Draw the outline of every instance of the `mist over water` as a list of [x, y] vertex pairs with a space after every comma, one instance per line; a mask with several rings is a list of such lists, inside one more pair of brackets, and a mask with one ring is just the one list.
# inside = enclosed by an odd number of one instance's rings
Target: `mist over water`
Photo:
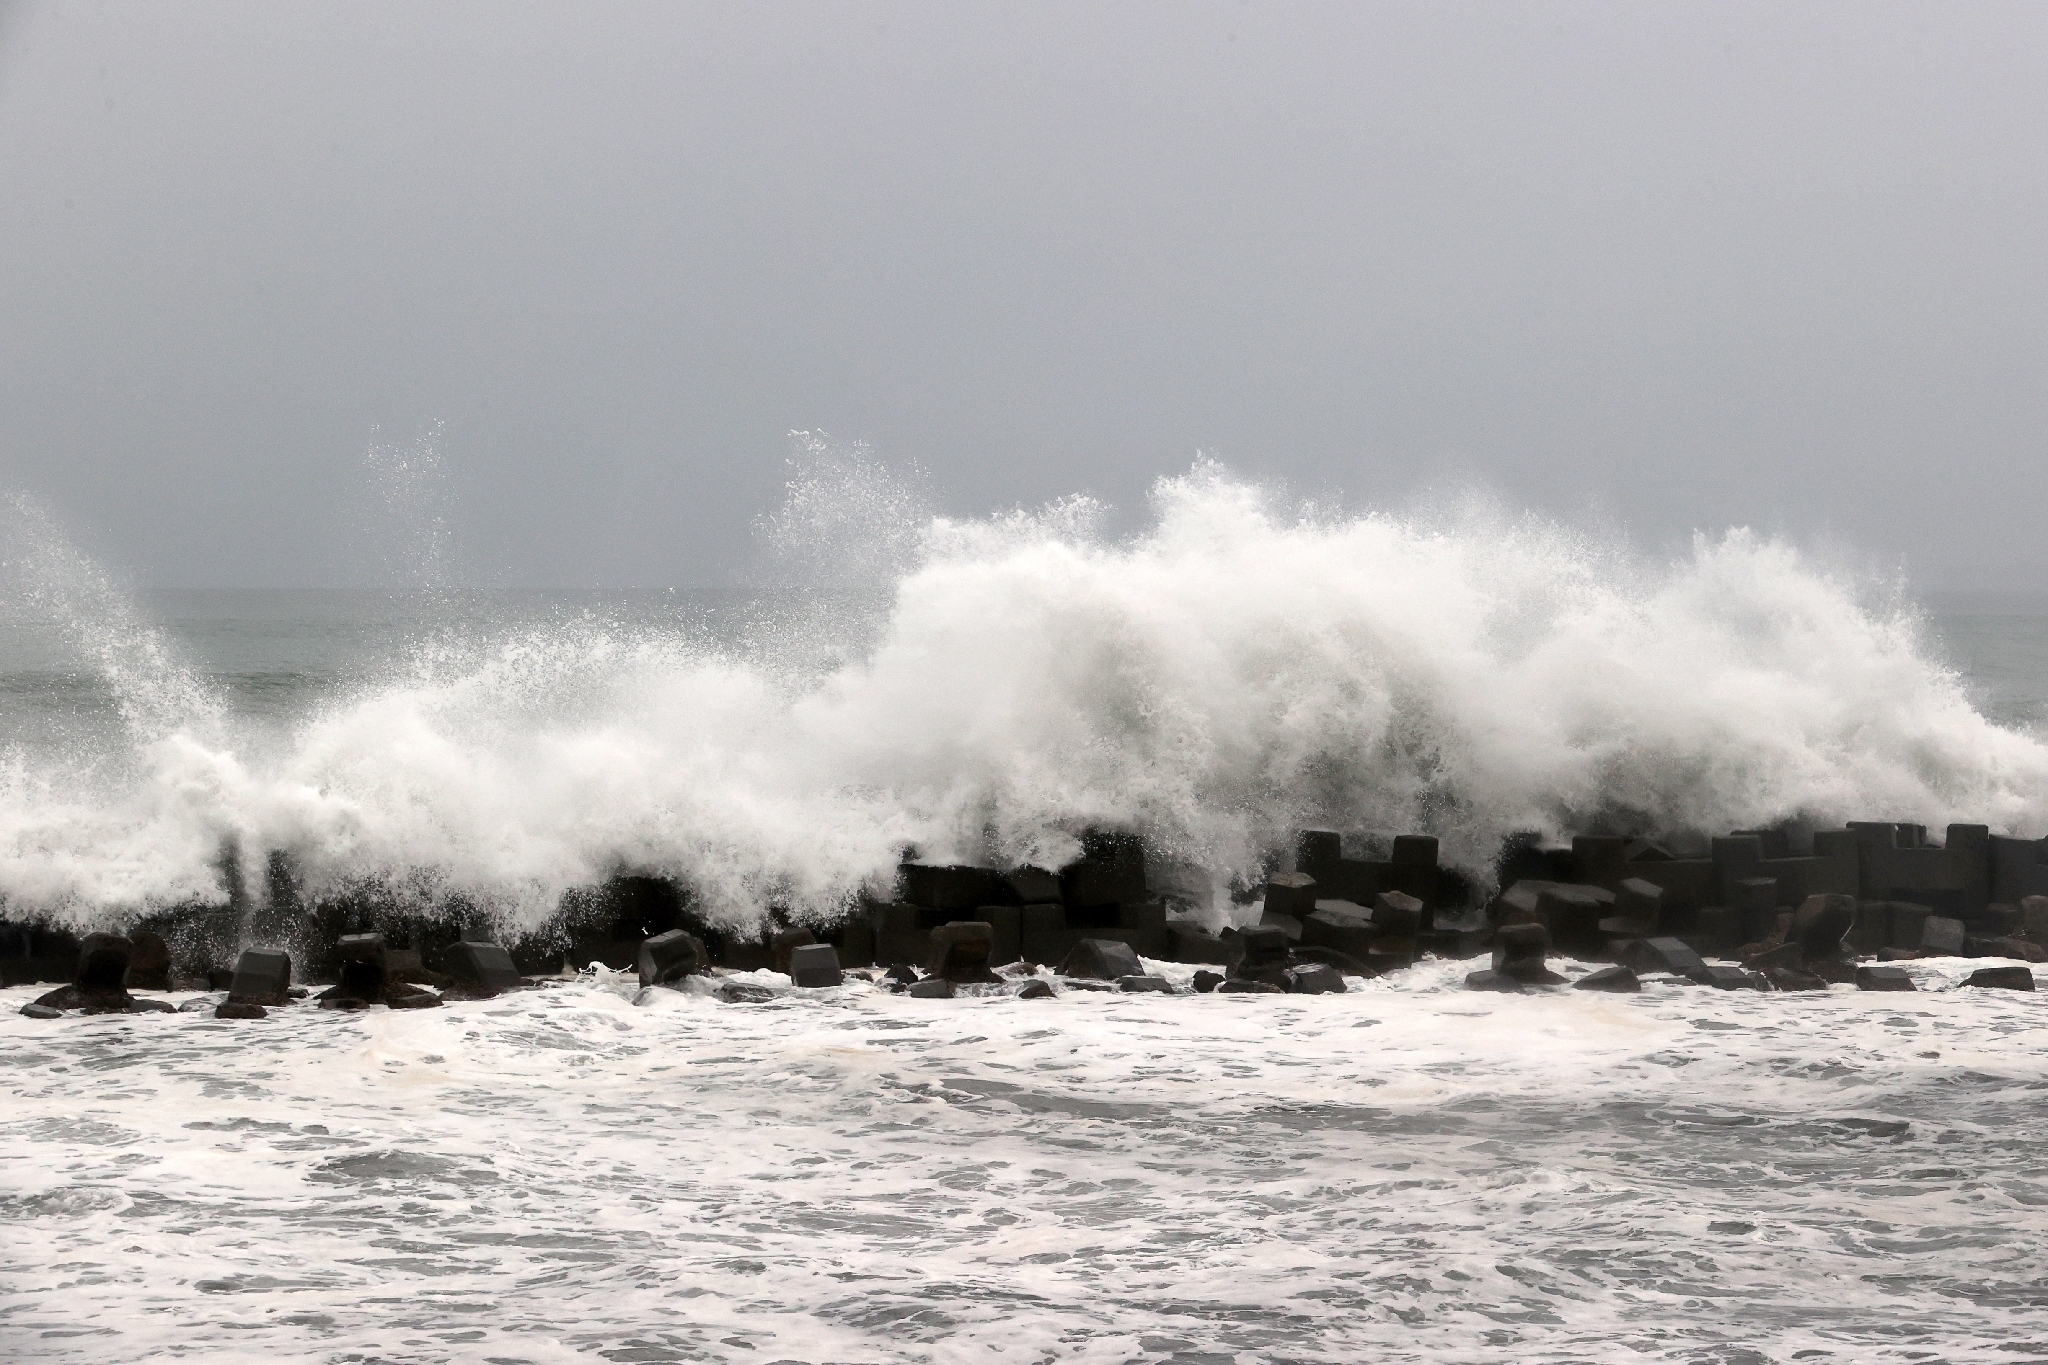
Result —
[[[2020, 833], [2048, 833], [2048, 747], [2025, 727], [1993, 723], [1907, 596], [1747, 530], [1702, 536], [1672, 559], [1477, 502], [1431, 514], [1295, 504], [1207, 462], [1156, 484], [1143, 528], [1115, 537], [1089, 499], [969, 520], [941, 516], [857, 451], [809, 440], [785, 506], [763, 519], [757, 592], [522, 598], [464, 588], [446, 563], [446, 521], [421, 521], [423, 590], [408, 597], [278, 597], [206, 635], [211, 674], [28, 503], [7, 512], [4, 590], [9, 644], [0, 664], [0, 889], [9, 915], [37, 914], [82, 927], [224, 892], [217, 864], [222, 844], [293, 853], [314, 892], [369, 880], [476, 900], [510, 933], [544, 924], [564, 891], [627, 869], [680, 877], [712, 919], [745, 923], [774, 903], [803, 920], [836, 916], [862, 888], [883, 891], [905, 844], [934, 859], [1060, 864], [1090, 824], [1140, 831], [1181, 893], [1207, 904], [1303, 825], [1438, 834], [1446, 859], [1482, 872], [1508, 832], [1622, 829], [1680, 837], [1776, 820], [1977, 820]], [[431, 473], [433, 450], [386, 452], [392, 487]]]

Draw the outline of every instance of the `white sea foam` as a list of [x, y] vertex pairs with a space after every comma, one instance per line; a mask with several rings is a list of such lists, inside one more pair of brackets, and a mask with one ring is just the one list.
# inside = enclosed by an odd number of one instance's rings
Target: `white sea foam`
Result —
[[1061, 862], [1089, 823], [1138, 829], [1197, 898], [1305, 825], [1438, 833], [1448, 859], [1480, 868], [1509, 831], [1715, 831], [1779, 819], [1986, 820], [1999, 829], [2048, 833], [2048, 745], [1984, 720], [1927, 644], [1917, 616], [1777, 540], [1732, 530], [1661, 563], [1551, 524], [1478, 512], [1422, 517], [1295, 507], [1205, 464], [1158, 485], [1148, 527], [1113, 539], [1085, 500], [972, 522], [929, 515], [868, 472], [839, 490], [805, 481], [771, 531], [805, 582], [852, 586], [847, 594], [780, 588], [802, 606], [725, 643], [588, 624], [424, 640], [404, 672], [309, 711], [282, 738], [241, 728], [47, 526], [9, 550], [17, 604], [57, 617], [121, 699], [127, 727], [119, 760], [77, 773], [15, 766], [0, 786], [0, 885], [11, 911], [47, 910], [81, 924], [217, 890], [220, 842], [293, 851], [315, 888], [360, 876], [407, 876], [470, 892], [515, 929], [544, 920], [565, 889], [629, 867], [683, 878], [715, 917], [746, 920], [771, 901], [819, 917], [885, 878], [905, 842], [931, 857]]
[[1658, 984], [1631, 998], [1572, 991], [1518, 999], [1455, 989], [1466, 963], [1429, 964], [1331, 997], [1073, 995], [1057, 1000], [912, 1001], [853, 985], [744, 1007], [630, 984], [605, 976], [443, 1010], [336, 1015], [299, 1004], [246, 1024], [192, 1014], [29, 1021], [13, 1012], [37, 987], [1, 991], [0, 1357], [47, 1362], [931, 1362], [1499, 1362], [2007, 1361], [2038, 1358], [2044, 1325], [2040, 1057], [2048, 1032], [2043, 996], [1951, 987], [1975, 960], [1910, 962], [1923, 994], [1725, 992]]

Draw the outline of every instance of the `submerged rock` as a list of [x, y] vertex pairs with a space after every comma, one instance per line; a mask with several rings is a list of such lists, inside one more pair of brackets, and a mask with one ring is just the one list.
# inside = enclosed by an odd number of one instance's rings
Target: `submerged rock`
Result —
[[1473, 990], [1506, 993], [1526, 993], [1525, 986], [1518, 980], [1493, 969], [1484, 969], [1467, 974], [1464, 985], [1466, 990]]
[[767, 987], [745, 982], [724, 982], [714, 992], [716, 998], [722, 1002], [732, 1004], [754, 1004], [770, 1002], [776, 998], [776, 993]]
[[1023, 981], [1014, 992], [1016, 998], [1023, 1000], [1053, 998], [1056, 994], [1051, 984], [1040, 978], [1034, 978]]
[[928, 977], [908, 987], [904, 994], [911, 998], [924, 999], [952, 999], [955, 995], [954, 983], [943, 977]]
[[230, 999], [217, 1006], [213, 1012], [215, 1018], [235, 1020], [252, 1020], [266, 1018], [268, 1012], [264, 1006], [249, 1002]]
[[31, 1002], [22, 1006], [18, 1012], [23, 1016], [36, 1019], [54, 1019], [61, 1018], [64, 1012], [60, 1009], [36, 1002]]
[[1346, 993], [1347, 989], [1343, 976], [1336, 968], [1319, 963], [1310, 963], [1291, 967], [1286, 972], [1286, 988], [1290, 993], [1305, 994]]
[[1129, 976], [1145, 975], [1139, 956], [1126, 944], [1116, 940], [1096, 939], [1082, 939], [1069, 952], [1058, 968], [1059, 974], [1067, 977], [1114, 981]]
[[1128, 993], [1172, 993], [1172, 987], [1165, 978], [1147, 975], [1134, 975], [1118, 978], [1117, 984], [1120, 991]]

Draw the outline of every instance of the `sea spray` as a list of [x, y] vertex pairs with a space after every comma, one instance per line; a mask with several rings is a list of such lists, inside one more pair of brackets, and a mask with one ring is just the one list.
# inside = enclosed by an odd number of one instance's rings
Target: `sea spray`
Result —
[[678, 878], [713, 922], [745, 924], [775, 904], [800, 921], [833, 918], [862, 890], [883, 893], [906, 845], [928, 858], [1059, 865], [1089, 825], [1137, 830], [1195, 900], [1252, 871], [1301, 826], [1436, 833], [1447, 859], [1482, 875], [1507, 833], [1611, 828], [1678, 835], [1788, 819], [1978, 820], [2027, 834], [2048, 830], [2048, 746], [1980, 717], [1910, 611], [1864, 602], [1860, 583], [1814, 564], [1794, 546], [1737, 529], [1662, 563], [1542, 520], [1477, 513], [1430, 517], [1296, 507], [1208, 462], [1157, 484], [1146, 528], [1112, 539], [1086, 499], [976, 520], [936, 517], [855, 460], [843, 498], [815, 467], [770, 526], [788, 570], [771, 611], [728, 640], [593, 619], [428, 635], [399, 673], [308, 709], [284, 737], [253, 738], [102, 586], [105, 580], [46, 526], [8, 547], [14, 608], [62, 615], [81, 653], [121, 694], [129, 757], [84, 782], [17, 768], [0, 793], [0, 887], [12, 916], [37, 912], [83, 927], [222, 891], [220, 845], [289, 852], [310, 894], [378, 881], [414, 896], [462, 896], [516, 934], [555, 915], [564, 892], [626, 870]]

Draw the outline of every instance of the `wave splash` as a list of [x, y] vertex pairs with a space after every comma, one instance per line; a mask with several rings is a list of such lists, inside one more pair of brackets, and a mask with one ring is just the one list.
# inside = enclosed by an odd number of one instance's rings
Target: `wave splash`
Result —
[[220, 847], [290, 851], [312, 891], [376, 880], [420, 896], [461, 894], [516, 933], [545, 923], [566, 891], [626, 870], [679, 878], [712, 921], [746, 925], [773, 903], [801, 922], [835, 917], [860, 890], [883, 891], [906, 843], [929, 859], [1061, 864], [1089, 825], [1136, 830], [1199, 902], [1307, 826], [1436, 833], [1447, 861], [1484, 871], [1506, 834], [1621, 829], [1670, 835], [1790, 820], [1969, 820], [2040, 834], [2048, 808], [2048, 745], [1982, 718], [1908, 606], [1866, 600], [1865, 586], [1784, 543], [1741, 530], [1695, 539], [1688, 554], [1657, 564], [1549, 523], [1474, 511], [1438, 518], [1295, 507], [1205, 461], [1156, 485], [1149, 527], [1116, 540], [1087, 499], [973, 521], [932, 515], [862, 471], [852, 497], [832, 497], [830, 470], [803, 479], [769, 528], [810, 582], [852, 583], [851, 593], [783, 592], [793, 606], [738, 643], [587, 624], [421, 642], [402, 675], [308, 710], [282, 740], [251, 736], [63, 538], [26, 507], [12, 517], [6, 586], [18, 609], [55, 619], [121, 700], [124, 757], [82, 779], [11, 760], [0, 774], [0, 892], [7, 910], [86, 928], [188, 900], [221, 900]]

